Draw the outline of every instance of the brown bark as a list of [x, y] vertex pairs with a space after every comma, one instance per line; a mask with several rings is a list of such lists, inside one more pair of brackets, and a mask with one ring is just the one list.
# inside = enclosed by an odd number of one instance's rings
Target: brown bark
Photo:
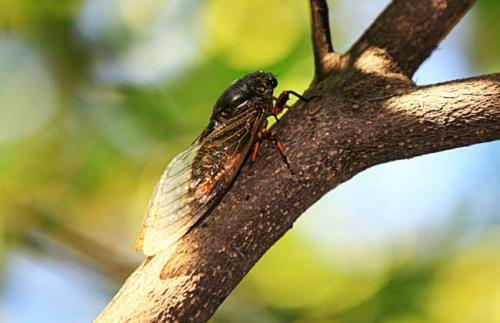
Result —
[[397, 65], [397, 69], [410, 77], [438, 45], [441, 41], [476, 1], [474, 0], [420, 0], [416, 1], [400, 0], [394, 0], [354, 45], [348, 54], [359, 58], [361, 52], [370, 48], [379, 48], [385, 50]]
[[[144, 262], [128, 279], [113, 300], [98, 318], [98, 322], [142, 321], [147, 322], [194, 321], [206, 321], [263, 254], [289, 229], [300, 215], [324, 194], [368, 167], [390, 161], [493, 140], [500, 138], [500, 73], [417, 88], [408, 77], [430, 53], [458, 19], [470, 6], [471, 1], [439, 0], [429, 1], [395, 0], [344, 58], [345, 65], [317, 79], [307, 91], [307, 96], [320, 95], [319, 99], [297, 104], [282, 120], [276, 128], [287, 150], [295, 175], [290, 173], [270, 144], [264, 144], [261, 155], [251, 168], [244, 167], [236, 182], [217, 207], [174, 247]], [[419, 24], [424, 16], [431, 17], [424, 31]], [[316, 53], [320, 58], [326, 53]]]
[[331, 39], [328, 9], [326, 2], [321, 0], [310, 0], [311, 16], [312, 43], [313, 47], [315, 68], [315, 75], [317, 80], [323, 79], [329, 73], [340, 58], [338, 54], [334, 53], [333, 47]]

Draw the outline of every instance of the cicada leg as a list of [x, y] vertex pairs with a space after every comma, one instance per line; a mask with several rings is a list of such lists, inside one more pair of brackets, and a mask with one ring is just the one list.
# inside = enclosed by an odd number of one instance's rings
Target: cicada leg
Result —
[[275, 131], [267, 131], [266, 133], [267, 139], [271, 140], [275, 145], [279, 152], [284, 162], [291, 173], [293, 176], [294, 172], [292, 168], [285, 153], [285, 150], [283, 145], [280, 140], [279, 140]]
[[277, 123], [278, 121], [277, 115], [281, 113], [284, 109], [289, 107], [286, 104], [290, 98], [290, 95], [293, 95], [303, 101], [308, 102], [309, 100], [304, 97], [296, 92], [291, 90], [286, 90], [282, 92], [281, 92], [279, 96], [275, 99], [275, 103], [270, 113], [270, 115], [274, 117]]
[[273, 142], [275, 146], [278, 150], [281, 156], [283, 161], [292, 174], [294, 174], [290, 164], [286, 156], [284, 147], [280, 140], [279, 140], [275, 131], [271, 131], [264, 129], [258, 133], [256, 141], [253, 147], [252, 153], [250, 158], [250, 162], [253, 163], [257, 156], [257, 154], [263, 140], [269, 140]]
[[283, 110], [286, 106], [286, 104], [290, 98], [290, 95], [293, 95], [303, 101], [308, 102], [309, 100], [304, 97], [296, 92], [291, 90], [287, 90], [282, 92], [281, 92], [279, 96], [276, 99], [276, 101], [272, 110], [271, 113], [276, 115], [282, 112]]
[[254, 144], [250, 160], [251, 164], [255, 161], [258, 151], [260, 148], [261, 140], [257, 140]]
[[255, 142], [253, 145], [251, 154], [250, 159], [250, 167], [251, 167], [256, 158], [261, 145], [261, 143], [265, 138], [263, 132], [266, 131], [267, 121], [266, 121], [263, 129], [257, 133]]

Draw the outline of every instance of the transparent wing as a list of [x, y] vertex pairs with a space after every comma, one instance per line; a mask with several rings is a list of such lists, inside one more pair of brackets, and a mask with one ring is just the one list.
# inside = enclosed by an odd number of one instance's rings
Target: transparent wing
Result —
[[233, 181], [245, 158], [252, 142], [252, 135], [258, 123], [259, 115], [256, 111], [248, 111], [226, 123], [217, 127], [202, 140], [195, 143], [186, 150], [175, 157], [167, 167], [159, 181], [151, 199], [138, 236], [136, 241], [135, 250], [142, 251], [146, 256], [151, 256], [166, 248], [178, 240], [217, 202]]
[[178, 228], [183, 225], [188, 226], [191, 222], [195, 222], [197, 219], [188, 216], [191, 212], [191, 205], [194, 197], [191, 193], [192, 177], [192, 173], [191, 168], [200, 146], [199, 144], [194, 144], [186, 150], [175, 157], [170, 163], [162, 175], [158, 183], [148, 206], [135, 246], [135, 251], [141, 251], [148, 256], [156, 254], [160, 250], [171, 244], [180, 238], [185, 233]]

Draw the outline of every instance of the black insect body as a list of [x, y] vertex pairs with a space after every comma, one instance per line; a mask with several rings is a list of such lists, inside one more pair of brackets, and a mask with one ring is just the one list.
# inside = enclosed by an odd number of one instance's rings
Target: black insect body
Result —
[[152, 196], [134, 248], [148, 256], [156, 254], [178, 240], [205, 214], [214, 207], [232, 184], [247, 157], [255, 159], [262, 140], [269, 139], [275, 143], [288, 167], [290, 167], [284, 153], [284, 149], [274, 133], [267, 130], [267, 119], [270, 115], [275, 117], [284, 109], [290, 93], [306, 100], [294, 91], [284, 91], [276, 100], [273, 106], [273, 91], [278, 82], [272, 73], [256, 72], [247, 75], [236, 81], [224, 92], [215, 104], [209, 124], [191, 146], [173, 159], [164, 172]]

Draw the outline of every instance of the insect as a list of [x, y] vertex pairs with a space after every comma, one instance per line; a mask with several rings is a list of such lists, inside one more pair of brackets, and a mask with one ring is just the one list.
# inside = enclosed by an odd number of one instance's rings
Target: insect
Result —
[[254, 161], [262, 141], [266, 139], [273, 141], [288, 168], [291, 169], [282, 144], [278, 139], [275, 132], [267, 130], [267, 118], [271, 116], [277, 119], [277, 115], [285, 108], [290, 95], [294, 95], [303, 100], [307, 101], [304, 97], [293, 91], [285, 91], [280, 94], [273, 106], [273, 91], [278, 84], [274, 74], [258, 71], [247, 75], [233, 82], [231, 86], [225, 90], [216, 103], [208, 125], [190, 147], [176, 156], [167, 167], [160, 179], [149, 203], [135, 246], [135, 251], [141, 251], [147, 256], [152, 256], [174, 243], [187, 233], [193, 225], [216, 205], [234, 181], [247, 157]]

